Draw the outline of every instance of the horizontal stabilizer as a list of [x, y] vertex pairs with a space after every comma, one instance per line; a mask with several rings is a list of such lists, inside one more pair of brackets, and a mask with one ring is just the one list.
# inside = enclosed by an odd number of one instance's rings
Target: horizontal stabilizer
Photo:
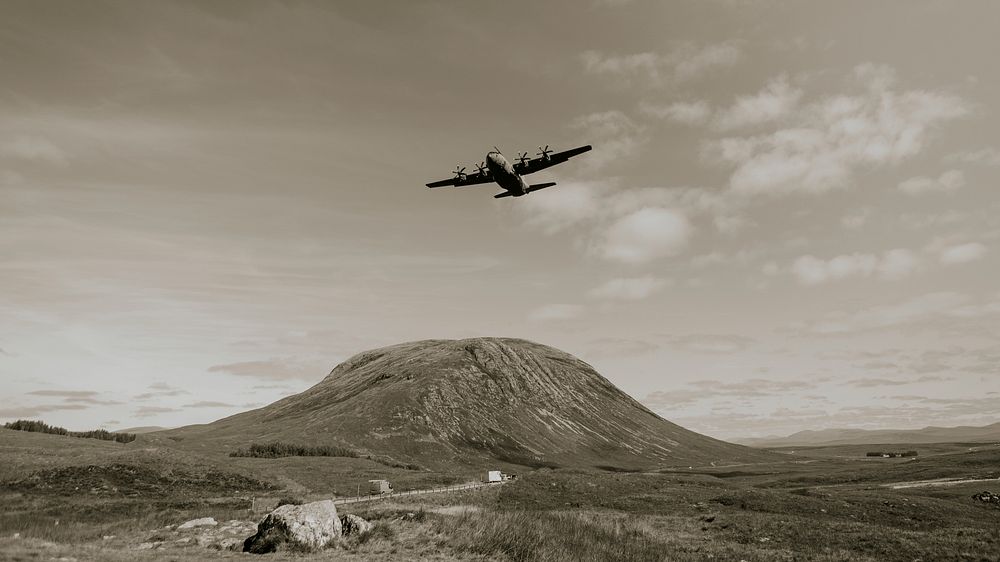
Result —
[[528, 193], [540, 190], [549, 187], [556, 185], [556, 182], [547, 182], [549, 183], [534, 184], [528, 187], [524, 192]]
[[498, 198], [509, 197], [513, 196], [513, 192], [506, 191], [495, 195], [494, 198]]

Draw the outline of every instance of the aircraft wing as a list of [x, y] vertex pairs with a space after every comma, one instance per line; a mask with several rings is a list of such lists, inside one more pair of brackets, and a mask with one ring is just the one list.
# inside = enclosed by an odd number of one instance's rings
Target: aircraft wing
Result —
[[523, 164], [519, 163], [514, 164], [514, 168], [516, 172], [522, 175], [530, 174], [565, 162], [572, 157], [591, 150], [591, 144], [557, 153], [549, 154], [547, 158], [541, 157], [531, 159], [524, 162]]
[[490, 173], [477, 173], [454, 177], [449, 179], [432, 182], [426, 184], [427, 187], [432, 188], [447, 186], [463, 187], [468, 186], [490, 183], [494, 181]]

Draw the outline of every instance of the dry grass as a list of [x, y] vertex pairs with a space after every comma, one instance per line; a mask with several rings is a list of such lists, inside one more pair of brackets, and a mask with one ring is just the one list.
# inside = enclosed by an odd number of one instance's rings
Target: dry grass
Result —
[[447, 544], [458, 551], [484, 555], [497, 555], [516, 562], [545, 561], [611, 561], [626, 560], [638, 562], [664, 560], [665, 545], [644, 531], [630, 518], [611, 517], [599, 520], [587, 520], [578, 514], [564, 513], [539, 513], [496, 511], [467, 512], [452, 519], [439, 519], [441, 532], [447, 532], [451, 537]]

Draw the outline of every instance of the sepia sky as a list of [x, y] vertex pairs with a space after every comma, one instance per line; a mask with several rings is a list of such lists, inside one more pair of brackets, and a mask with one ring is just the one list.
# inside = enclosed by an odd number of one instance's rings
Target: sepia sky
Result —
[[[989, 1], [786, 2], [776, 1], [414, 2], [66, 2], [13, 0], [0, 7], [0, 421], [32, 417], [74, 429], [208, 422], [303, 390], [355, 352], [412, 339], [519, 336], [571, 351], [665, 418], [718, 438], [761, 436], [828, 427], [896, 428], [1000, 422], [1000, 76], [995, 72], [1000, 7]], [[427, 190], [423, 184], [480, 161], [495, 144], [509, 156], [547, 144], [559, 150], [590, 143], [595, 150], [530, 178], [560, 185], [524, 198], [495, 200], [496, 186]]]

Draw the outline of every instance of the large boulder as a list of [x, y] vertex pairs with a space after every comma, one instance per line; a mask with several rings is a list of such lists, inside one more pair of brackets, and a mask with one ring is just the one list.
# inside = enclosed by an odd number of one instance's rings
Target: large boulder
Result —
[[290, 547], [297, 550], [309, 551], [324, 548], [340, 539], [342, 532], [342, 524], [335, 505], [331, 499], [299, 505], [283, 505], [270, 512], [258, 525], [256, 534], [246, 539], [242, 551], [259, 554], [274, 552], [280, 549]]

